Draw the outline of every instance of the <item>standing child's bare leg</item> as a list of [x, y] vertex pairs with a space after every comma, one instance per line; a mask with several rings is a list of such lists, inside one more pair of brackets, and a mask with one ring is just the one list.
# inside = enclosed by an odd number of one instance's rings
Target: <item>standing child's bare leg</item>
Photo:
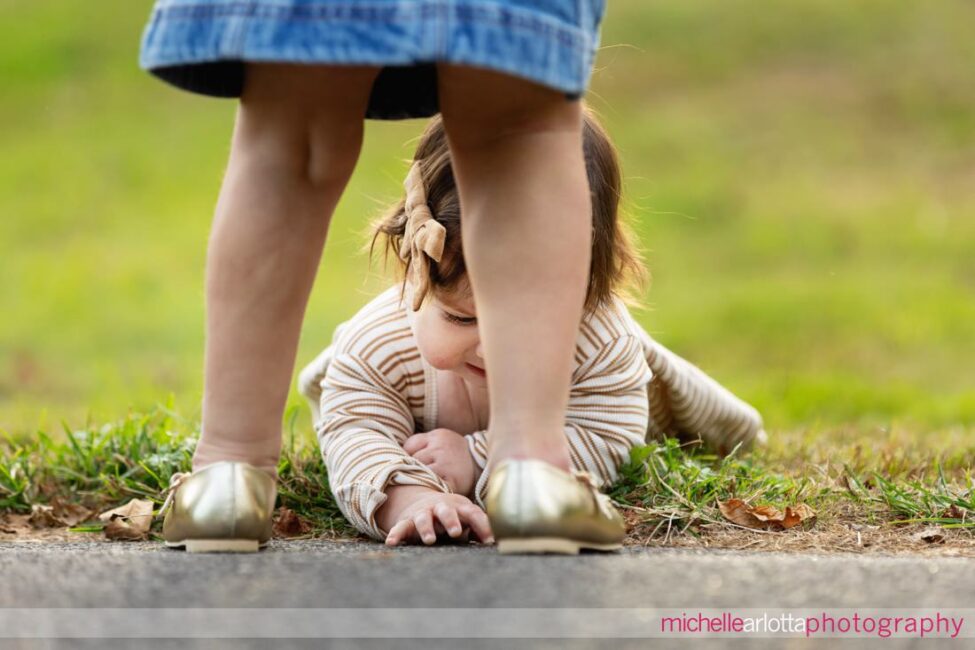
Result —
[[230, 156], [217, 204], [208, 248], [206, 278], [206, 340], [202, 435], [192, 462], [194, 471], [219, 460], [244, 460], [275, 475], [281, 447], [282, 418], [293, 371], [301, 325], [322, 252], [332, 214], [354, 168], [361, 148], [365, 110], [378, 67], [271, 64], [248, 64], [247, 83], [239, 104]]
[[591, 258], [591, 204], [582, 148], [582, 115], [580, 101], [567, 101], [561, 92], [493, 71], [440, 64], [438, 68], [440, 101], [462, 207], [462, 238], [485, 356], [490, 404], [489, 443], [492, 466], [506, 457], [536, 457], [568, 470], [570, 459], [564, 426], [576, 340], [583, 311]]

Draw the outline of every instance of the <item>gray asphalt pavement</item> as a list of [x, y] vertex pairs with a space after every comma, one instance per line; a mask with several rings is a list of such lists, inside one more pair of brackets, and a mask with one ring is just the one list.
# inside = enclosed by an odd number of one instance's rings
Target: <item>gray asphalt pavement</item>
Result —
[[[403, 617], [420, 632], [444, 625], [443, 616], [478, 616], [469, 610], [538, 608], [579, 609], [584, 617], [595, 615], [587, 608], [742, 609], [878, 608], [937, 609], [975, 607], [975, 562], [970, 559], [801, 555], [627, 548], [612, 554], [501, 556], [490, 546], [405, 546], [389, 548], [375, 542], [275, 541], [259, 554], [189, 554], [154, 543], [0, 544], [0, 608], [40, 608], [38, 616], [58, 616], [47, 608], [322, 608], [397, 608], [391, 615]], [[0, 640], [0, 648], [125, 647], [291, 647], [504, 648], [671, 647], [719, 643], [721, 647], [811, 647], [806, 639], [529, 639], [500, 641], [496, 639], [242, 639], [173, 640], [93, 639], [12, 639]], [[887, 639], [883, 641], [843, 641], [844, 646], [932, 647], [932, 639]], [[163, 616], [160, 627], [178, 637], [180, 627]], [[975, 639], [933, 642], [954, 647], [972, 646]], [[411, 611], [447, 608], [445, 613]]]

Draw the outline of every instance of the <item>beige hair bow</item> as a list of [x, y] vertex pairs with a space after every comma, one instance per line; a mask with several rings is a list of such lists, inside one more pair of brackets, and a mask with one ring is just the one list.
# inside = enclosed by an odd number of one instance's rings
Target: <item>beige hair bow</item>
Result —
[[406, 190], [405, 209], [407, 220], [398, 256], [409, 263], [409, 279], [414, 289], [412, 311], [418, 310], [429, 288], [430, 259], [439, 262], [442, 256], [446, 237], [446, 228], [435, 220], [427, 203], [427, 197], [418, 161], [414, 162], [404, 182], [404, 186]]

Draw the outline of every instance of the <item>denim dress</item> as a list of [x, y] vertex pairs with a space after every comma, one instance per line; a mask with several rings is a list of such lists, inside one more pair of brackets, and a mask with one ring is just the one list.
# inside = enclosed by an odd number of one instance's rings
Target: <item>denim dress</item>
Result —
[[371, 92], [366, 119], [398, 119], [428, 117], [438, 112], [436, 65], [438, 61], [482, 67], [530, 80], [563, 92], [567, 100], [582, 98], [588, 85], [599, 40], [599, 31], [607, 0], [156, 0], [141, 37], [139, 67], [183, 90], [216, 97], [240, 97], [244, 85], [245, 61], [375, 65], [382, 67]]

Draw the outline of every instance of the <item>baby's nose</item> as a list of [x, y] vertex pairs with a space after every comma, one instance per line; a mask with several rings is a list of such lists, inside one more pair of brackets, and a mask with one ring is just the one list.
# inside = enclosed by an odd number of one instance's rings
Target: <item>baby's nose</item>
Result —
[[483, 352], [482, 345], [479, 341], [475, 349], [475, 353], [479, 358], [483, 359]]

